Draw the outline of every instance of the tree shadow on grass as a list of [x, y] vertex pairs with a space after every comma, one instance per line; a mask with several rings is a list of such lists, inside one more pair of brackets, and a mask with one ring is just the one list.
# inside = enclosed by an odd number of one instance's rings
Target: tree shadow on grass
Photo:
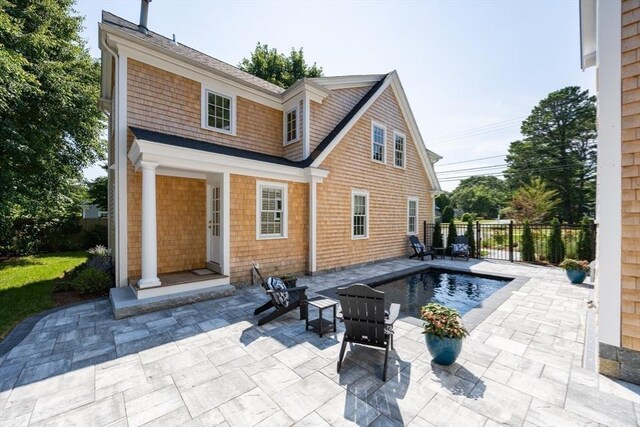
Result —
[[53, 279], [29, 283], [23, 286], [0, 289], [0, 340], [4, 339], [15, 325], [29, 316], [54, 307], [54, 303], [51, 297], [55, 284], [58, 279]]

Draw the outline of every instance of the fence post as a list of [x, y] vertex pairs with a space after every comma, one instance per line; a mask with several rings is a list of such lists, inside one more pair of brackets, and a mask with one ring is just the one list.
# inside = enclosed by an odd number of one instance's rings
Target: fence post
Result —
[[423, 239], [422, 241], [424, 245], [428, 245], [427, 240], [427, 221], [423, 221]]
[[508, 243], [509, 247], [509, 258], [510, 262], [514, 262], [513, 243], [514, 243], [513, 234], [513, 220], [510, 220], [509, 227]]
[[476, 220], [476, 252], [475, 256], [476, 258], [480, 258], [481, 252], [481, 239], [480, 222]]

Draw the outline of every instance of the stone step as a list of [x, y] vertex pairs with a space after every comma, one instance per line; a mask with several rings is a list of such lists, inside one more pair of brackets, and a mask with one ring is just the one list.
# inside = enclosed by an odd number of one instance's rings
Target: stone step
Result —
[[115, 319], [120, 319], [146, 313], [152, 312], [207, 300], [225, 297], [235, 294], [236, 290], [234, 286], [227, 284], [223, 284], [200, 289], [192, 290], [165, 295], [141, 299], [136, 298], [134, 291], [128, 286], [124, 287], [114, 288], [110, 289], [110, 299]]

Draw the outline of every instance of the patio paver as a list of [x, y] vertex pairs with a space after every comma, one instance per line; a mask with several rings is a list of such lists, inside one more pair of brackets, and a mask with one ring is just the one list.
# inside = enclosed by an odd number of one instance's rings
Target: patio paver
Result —
[[[473, 329], [456, 364], [446, 367], [432, 364], [419, 325], [401, 319], [396, 322], [395, 351], [390, 353], [388, 382], [381, 382], [383, 351], [355, 346], [347, 354], [340, 375], [335, 371], [343, 327], [321, 338], [305, 328], [295, 312], [259, 328], [252, 311], [266, 297], [259, 287], [241, 289], [232, 297], [207, 301], [115, 321], [107, 301], [96, 301], [51, 313], [38, 321], [28, 337], [0, 359], [0, 425], [150, 425], [307, 426], [346, 425], [373, 426], [544, 425], [637, 425], [640, 421], [640, 387], [608, 379], [582, 366], [590, 289], [570, 285], [560, 269], [495, 262], [437, 260], [423, 263], [531, 278]], [[398, 260], [300, 279], [300, 284], [309, 286], [309, 293], [419, 265], [420, 261]]]

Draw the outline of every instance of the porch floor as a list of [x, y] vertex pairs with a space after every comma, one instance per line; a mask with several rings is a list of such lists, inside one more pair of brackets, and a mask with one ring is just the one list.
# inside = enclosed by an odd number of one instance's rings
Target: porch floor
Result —
[[[161, 283], [160, 287], [164, 287], [205, 281], [226, 278], [227, 276], [216, 273], [201, 275], [196, 274], [191, 270], [184, 270], [181, 271], [159, 274], [158, 277]], [[129, 284], [136, 289], [140, 289], [138, 286], [139, 276], [129, 278]]]

